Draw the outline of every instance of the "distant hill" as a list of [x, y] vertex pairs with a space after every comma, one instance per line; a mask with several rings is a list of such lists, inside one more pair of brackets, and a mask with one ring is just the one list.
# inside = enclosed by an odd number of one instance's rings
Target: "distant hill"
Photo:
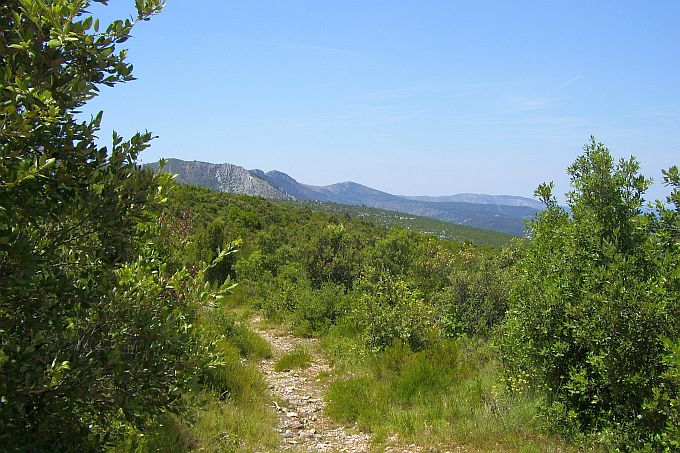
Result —
[[449, 196], [402, 196], [411, 200], [435, 202], [460, 202], [482, 204], [489, 204], [511, 206], [516, 206], [529, 207], [541, 211], [544, 207], [542, 203], [536, 200], [529, 198], [517, 196], [503, 195], [494, 195], [467, 193], [458, 194]]
[[[285, 173], [278, 171], [247, 170], [242, 167], [227, 163], [219, 164], [173, 159], [168, 159], [164, 171], [178, 175], [178, 181], [190, 184], [206, 187], [219, 191], [260, 196], [266, 198], [288, 200], [312, 200], [390, 210], [417, 216], [433, 218], [455, 224], [507, 233], [519, 236], [524, 235], [524, 221], [538, 213], [542, 205], [527, 198], [504, 195], [460, 194], [451, 196], [433, 197], [400, 196], [381, 191], [353, 182], [343, 182], [325, 186], [314, 186], [301, 183]], [[155, 171], [158, 167], [158, 163], [149, 164]]]
[[306, 201], [282, 201], [282, 203], [305, 206], [314, 210], [337, 214], [346, 214], [372, 223], [380, 226], [391, 227], [399, 227], [411, 230], [418, 231], [444, 239], [493, 246], [497, 247], [507, 245], [514, 236], [510, 234], [492, 230], [459, 225], [440, 220], [376, 208], [372, 208], [364, 206], [340, 204], [323, 201], [308, 200]]

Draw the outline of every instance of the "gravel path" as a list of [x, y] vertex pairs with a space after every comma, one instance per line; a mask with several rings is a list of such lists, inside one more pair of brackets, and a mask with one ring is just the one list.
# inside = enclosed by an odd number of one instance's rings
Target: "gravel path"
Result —
[[[269, 389], [282, 403], [272, 402], [279, 412], [278, 431], [282, 434], [283, 442], [279, 449], [283, 451], [331, 452], [368, 452], [370, 448], [370, 439], [369, 435], [350, 428], [332, 423], [323, 413], [325, 405], [323, 395], [326, 389], [325, 383], [318, 377], [320, 373], [328, 373], [333, 369], [318, 351], [317, 340], [297, 337], [272, 330], [261, 329], [258, 319], [253, 319], [252, 329], [267, 340], [272, 348], [272, 358], [260, 361], [259, 367], [269, 384]], [[305, 347], [313, 357], [313, 362], [308, 368], [278, 372], [274, 370], [274, 364], [280, 357], [299, 346]]]

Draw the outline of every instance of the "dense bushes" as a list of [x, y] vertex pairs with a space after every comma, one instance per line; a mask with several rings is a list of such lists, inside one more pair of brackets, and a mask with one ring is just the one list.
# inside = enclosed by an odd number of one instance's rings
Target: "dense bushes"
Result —
[[[671, 211], [660, 205], [658, 214], [645, 214], [642, 210], [644, 193], [650, 182], [637, 173], [639, 166], [635, 160], [622, 160], [616, 165], [607, 149], [593, 140], [585, 149], [585, 153], [569, 168], [574, 190], [568, 194], [570, 213], [557, 205], [548, 185], [542, 185], [536, 192], [547, 202], [547, 209], [530, 225], [532, 238], [521, 262], [511, 295], [511, 304], [503, 339], [502, 355], [510, 370], [509, 379], [513, 386], [533, 385], [545, 390], [552, 400], [551, 412], [563, 430], [569, 432], [597, 432], [624, 447], [648, 445], [658, 448], [667, 447], [671, 432], [677, 432], [677, 408], [669, 404], [678, 394], [677, 380], [673, 380], [673, 345], [680, 336], [680, 276], [677, 271], [680, 260], [677, 237], [673, 238], [673, 228], [677, 228], [677, 210]], [[664, 225], [660, 219], [673, 219]]]
[[[127, 39], [136, 21], [115, 21], [100, 32], [91, 30], [100, 26], [89, 13], [89, 1], [29, 2], [11, 0], [0, 2], [0, 24], [2, 31], [0, 134], [0, 427], [0, 445], [7, 451], [91, 451], [115, 444], [123, 435], [144, 429], [162, 413], [182, 407], [181, 392], [210, 367], [215, 356], [206, 353], [196, 322], [199, 307], [222, 295], [227, 287], [204, 286], [204, 267], [190, 273], [178, 266], [168, 269], [168, 248], [159, 239], [158, 214], [170, 180], [166, 175], [155, 175], [136, 166], [136, 159], [152, 138], [150, 133], [137, 134], [125, 141], [114, 133], [112, 147], [100, 147], [96, 142], [102, 113], [85, 122], [76, 118], [83, 104], [97, 94], [98, 87], [132, 80], [131, 67], [116, 46]], [[161, 1], [137, 1], [138, 20], [145, 20], [161, 9]]]
[[[482, 338], [499, 344], [510, 390], [522, 391], [505, 397], [508, 411], [518, 411], [519, 417], [536, 417], [533, 407], [543, 401], [544, 420], [566, 434], [590, 433], [587, 441], [610, 447], [644, 445], [653, 448], [671, 448], [677, 433], [678, 380], [677, 376], [678, 300], [678, 211], [659, 203], [655, 213], [644, 213], [642, 195], [649, 181], [637, 175], [637, 163], [631, 160], [615, 164], [604, 147], [593, 142], [570, 170], [575, 190], [569, 196], [569, 211], [559, 207], [545, 185], [537, 192], [549, 206], [531, 225], [531, 239], [501, 250], [442, 241], [414, 232], [396, 229], [388, 231], [349, 219], [305, 211], [244, 197], [213, 194], [198, 188], [178, 187], [182, 197], [192, 197], [196, 218], [205, 218], [200, 200], [211, 198], [233, 212], [224, 218], [224, 235], [236, 230], [237, 208], [260, 220], [255, 226], [240, 230], [244, 236], [243, 252], [232, 266], [248, 298], [270, 318], [289, 323], [297, 334], [325, 336], [326, 351], [336, 360], [365, 360], [393, 355], [397, 349], [420, 358], [395, 375], [385, 374], [385, 367], [372, 368], [373, 377], [361, 375], [338, 384], [331, 396], [339, 401], [366, 384], [364, 399], [348, 401], [347, 410], [353, 420], [370, 419], [374, 405], [393, 404], [400, 388], [437, 387], [436, 377], [450, 372], [434, 368], [432, 351], [447, 341]], [[482, 357], [474, 373], [484, 373], [493, 356]], [[666, 172], [667, 183], [678, 186], [678, 174], [674, 168]], [[406, 417], [402, 409], [395, 409], [395, 417]], [[195, 231], [211, 228], [206, 220]], [[668, 202], [678, 202], [677, 189]], [[456, 387], [447, 380], [446, 393]]]
[[517, 256], [522, 254], [519, 246], [512, 246], [495, 255], [480, 254], [464, 249], [459, 252], [461, 260], [449, 275], [449, 284], [435, 294], [435, 299], [441, 308], [442, 328], [445, 334], [450, 337], [463, 334], [472, 337], [491, 338], [495, 328], [504, 320], [508, 302], [508, 290], [513, 277], [513, 265]]
[[[230, 266], [248, 298], [270, 318], [290, 323], [298, 335], [324, 335], [338, 322], [363, 331], [364, 346], [372, 350], [383, 350], [395, 341], [405, 342], [416, 350], [444, 336], [475, 335], [489, 336], [503, 318], [507, 302], [507, 289], [515, 256], [521, 246], [514, 245], [506, 251], [440, 240], [420, 233], [395, 228], [389, 231], [351, 218], [342, 218], [258, 199], [226, 194], [218, 194], [197, 187], [177, 186], [178, 196], [170, 200], [173, 217], [182, 218], [189, 213], [192, 219], [191, 244], [226, 244], [235, 239], [234, 231], [241, 231], [243, 242], [240, 252]], [[239, 211], [258, 219], [256, 227], [238, 230], [242, 217]], [[208, 212], [220, 220], [211, 220]]]

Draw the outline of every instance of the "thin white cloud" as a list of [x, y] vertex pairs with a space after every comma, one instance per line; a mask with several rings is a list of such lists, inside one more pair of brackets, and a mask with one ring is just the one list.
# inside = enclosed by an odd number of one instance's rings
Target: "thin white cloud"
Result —
[[486, 93], [490, 90], [502, 88], [514, 87], [516, 83], [505, 81], [500, 81], [502, 82], [445, 84], [429, 84], [410, 86], [392, 89], [367, 92], [362, 95], [366, 98], [371, 99], [375, 98], [382, 99], [402, 98], [422, 95], [445, 94], [449, 94], [463, 96], [472, 96]]
[[581, 75], [580, 73], [579, 75], [563, 83], [558, 87], [556, 91], [562, 90], [563, 89], [569, 85], [577, 81], [583, 77], [582, 73]]

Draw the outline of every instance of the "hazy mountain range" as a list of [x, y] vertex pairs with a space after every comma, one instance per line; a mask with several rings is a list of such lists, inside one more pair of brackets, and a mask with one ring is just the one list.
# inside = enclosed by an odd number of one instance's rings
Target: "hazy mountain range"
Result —
[[[394, 195], [353, 182], [343, 182], [325, 186], [315, 186], [301, 183], [285, 173], [278, 171], [249, 170], [229, 163], [219, 164], [173, 159], [168, 159], [163, 171], [178, 175], [177, 181], [210, 188], [217, 191], [259, 196], [272, 199], [295, 200], [318, 200], [342, 204], [359, 205], [401, 212], [414, 215], [434, 218], [452, 223], [522, 235], [524, 231], [524, 221], [538, 212], [543, 206], [533, 199], [518, 196], [474, 194], [469, 193], [438, 197]], [[159, 163], [147, 164], [156, 171]]]

